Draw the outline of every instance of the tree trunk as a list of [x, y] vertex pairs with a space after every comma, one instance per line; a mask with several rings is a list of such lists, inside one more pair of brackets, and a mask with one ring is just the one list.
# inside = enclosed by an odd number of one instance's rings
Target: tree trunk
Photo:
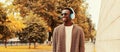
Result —
[[36, 43], [38, 42], [34, 42], [34, 48], [36, 48]]
[[30, 45], [31, 47], [31, 42], [29, 42], [29, 49], [31, 48]]
[[4, 40], [5, 48], [7, 48], [7, 39]]

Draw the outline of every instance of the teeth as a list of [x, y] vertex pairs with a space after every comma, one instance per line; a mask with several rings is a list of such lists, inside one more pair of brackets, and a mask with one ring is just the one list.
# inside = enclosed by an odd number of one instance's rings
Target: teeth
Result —
[[66, 18], [61, 18], [64, 20], [62, 21], [66, 20]]

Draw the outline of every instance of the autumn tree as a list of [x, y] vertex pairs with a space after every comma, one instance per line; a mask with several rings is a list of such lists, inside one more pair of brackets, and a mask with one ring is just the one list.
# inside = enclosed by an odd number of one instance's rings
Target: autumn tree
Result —
[[[8, 11], [10, 10], [11, 12], [11, 9], [10, 8], [2, 7], [5, 5], [0, 4], [0, 37], [1, 35], [0, 39], [3, 40], [4, 44], [5, 42], [5, 46], [7, 49], [7, 43], [8, 39], [15, 37], [15, 32], [20, 31], [22, 31], [20, 30], [24, 27], [23, 23], [16, 19], [15, 18], [14, 14]], [[12, 7], [12, 9], [13, 9], [13, 8]]]
[[7, 40], [10, 36], [11, 35], [11, 31], [9, 29], [5, 24], [6, 21], [7, 23], [6, 19], [7, 21], [7, 16], [5, 15], [7, 15], [4, 9], [4, 8], [1, 7], [2, 5], [0, 2], [0, 35], [1, 35], [0, 39], [3, 40], [4, 44], [5, 42], [5, 47], [7, 47], [6, 44]]
[[33, 12], [31, 12], [28, 14], [29, 15], [24, 18], [25, 21], [23, 22], [27, 25], [26, 28], [24, 28], [22, 32], [18, 33], [19, 37], [19, 39], [23, 42], [29, 42], [29, 49], [32, 42], [33, 44], [34, 42], [34, 48], [36, 48], [36, 44], [37, 42], [41, 43], [45, 43], [44, 42], [47, 38], [47, 23], [43, 20], [44, 19], [38, 16], [33, 14]]
[[20, 9], [21, 16], [25, 17], [25, 16], [29, 15], [27, 14], [31, 12], [30, 11], [34, 12], [32, 13], [35, 14], [43, 18], [45, 18], [43, 19], [47, 22], [48, 26], [49, 26], [53, 29], [52, 30], [58, 25], [61, 24], [62, 21], [61, 21], [59, 17], [62, 9], [66, 7], [70, 7], [74, 9], [75, 10], [76, 18], [74, 19], [74, 23], [78, 24], [80, 26], [84, 29], [85, 37], [87, 38], [90, 34], [91, 36], [90, 31], [90, 25], [92, 25], [91, 22], [88, 22], [88, 18], [87, 17], [89, 16], [86, 15], [87, 5], [86, 3], [85, 5], [85, 0], [15, 0], [13, 3], [14, 5], [18, 7], [18, 9]]
[[[50, 5], [48, 4], [52, 4], [51, 3], [52, 2], [53, 5], [54, 4], [54, 2], [53, 1], [49, 1], [51, 2], [47, 2], [50, 0], [46, 1], [48, 0], [43, 1], [37, 0], [39, 1], [35, 0], [31, 1], [33, 0], [21, 0], [18, 2], [17, 3], [18, 0], [15, 0], [14, 5], [15, 5], [19, 8], [17, 9], [20, 9], [21, 16], [24, 18], [28, 19], [30, 16], [30, 18], [34, 16], [35, 15], [37, 16], [33, 18], [28, 20], [29, 21], [25, 20], [23, 21], [27, 21], [27, 25], [28, 27], [32, 24], [28, 22], [32, 21], [31, 22], [35, 21], [37, 21], [35, 20], [32, 19], [37, 19], [37, 20], [38, 23], [39, 22], [41, 23], [42, 20], [43, 20], [45, 22], [41, 24], [47, 24], [45, 25], [48, 26], [52, 28], [52, 32], [53, 30], [53, 28], [57, 25], [58, 19], [57, 21], [58, 17], [56, 20], [56, 18], [58, 14], [54, 11], [52, 10], [56, 7], [51, 7], [52, 5], [48, 6]], [[49, 29], [45, 29], [45, 27], [43, 28], [46, 30], [42, 32], [45, 33], [47, 32], [44, 32]], [[31, 13], [32, 10], [32, 14], [33, 16], [28, 15]], [[44, 34], [45, 36], [42, 36], [43, 38], [47, 36], [45, 35], [47, 34]], [[43, 18], [42, 19], [38, 21], [39, 18]], [[40, 39], [38, 39], [41, 41], [44, 41]], [[55, 18], [53, 18], [54, 15]], [[23, 3], [24, 1], [24, 5]], [[45, 3], [46, 2], [48, 3]]]

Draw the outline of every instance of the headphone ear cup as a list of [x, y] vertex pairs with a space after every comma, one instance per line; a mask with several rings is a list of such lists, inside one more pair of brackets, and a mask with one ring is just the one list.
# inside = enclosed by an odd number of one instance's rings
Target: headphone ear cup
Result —
[[73, 9], [71, 8], [69, 9], [71, 9], [73, 13], [71, 15], [70, 13], [70, 18], [73, 19], [75, 18], [75, 13]]
[[75, 18], [75, 14], [73, 12], [71, 15], [70, 13], [70, 18], [73, 19]]

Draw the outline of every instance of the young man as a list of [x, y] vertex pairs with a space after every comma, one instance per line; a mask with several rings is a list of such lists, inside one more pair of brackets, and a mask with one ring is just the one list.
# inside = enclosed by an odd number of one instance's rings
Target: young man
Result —
[[73, 25], [72, 19], [74, 19], [75, 15], [74, 10], [71, 8], [64, 8], [62, 11], [62, 20], [65, 22], [61, 25], [60, 25], [54, 29], [53, 36], [53, 52], [85, 52], [84, 49], [85, 51], [84, 44], [84, 34], [82, 28], [74, 24]]

